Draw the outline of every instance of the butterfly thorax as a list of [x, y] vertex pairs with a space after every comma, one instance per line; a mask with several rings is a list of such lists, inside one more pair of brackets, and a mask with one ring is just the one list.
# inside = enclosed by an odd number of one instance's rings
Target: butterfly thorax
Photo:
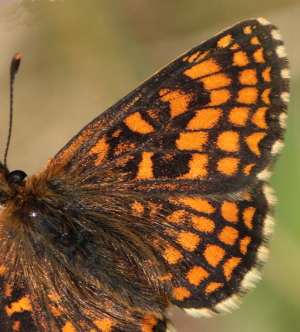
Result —
[[[110, 308], [112, 302], [117, 304], [125, 309], [134, 309], [143, 312], [153, 312], [157, 317], [161, 315], [162, 308], [166, 305], [165, 289], [159, 286], [157, 276], [162, 276], [167, 273], [159, 266], [152, 266], [154, 257], [151, 247], [140, 241], [137, 234], [124, 226], [126, 219], [131, 217], [111, 215], [107, 215], [107, 197], [101, 201], [76, 192], [66, 190], [66, 182], [71, 182], [70, 178], [56, 180], [55, 176], [51, 178], [45, 176], [43, 172], [25, 179], [19, 183], [10, 180], [8, 171], [4, 169], [0, 177], [2, 208], [0, 215], [0, 256], [5, 257], [4, 262], [9, 280], [9, 284], [20, 283], [20, 277], [31, 294], [42, 294], [43, 298], [39, 297], [40, 306], [44, 303], [52, 302], [52, 298], [59, 298], [62, 303], [69, 302], [70, 295], [75, 303], [84, 297], [87, 311], [94, 310], [99, 302], [109, 303], [108, 307], [103, 309], [113, 315], [115, 311]], [[63, 281], [58, 283], [57, 278], [58, 274]], [[156, 296], [152, 290], [154, 286], [155, 292], [160, 296]], [[115, 267], [110, 266], [113, 260]], [[84, 201], [78, 197], [86, 197]], [[35, 288], [38, 282], [39, 289]], [[149, 285], [152, 278], [153, 282]]]

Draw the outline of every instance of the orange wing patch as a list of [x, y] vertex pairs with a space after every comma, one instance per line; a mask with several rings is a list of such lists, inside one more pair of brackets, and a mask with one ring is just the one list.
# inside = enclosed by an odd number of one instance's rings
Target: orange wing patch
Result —
[[71, 322], [66, 322], [64, 326], [62, 328], [62, 332], [77, 332], [76, 328], [74, 326]]
[[92, 147], [88, 154], [90, 155], [97, 154], [98, 156], [96, 160], [95, 161], [95, 165], [97, 166], [101, 164], [107, 153], [109, 148], [109, 144], [106, 141], [105, 137], [103, 137]]
[[132, 209], [133, 215], [138, 216], [142, 216], [144, 212], [144, 207], [140, 202], [136, 201], [132, 204]]
[[214, 212], [215, 210], [215, 209], [208, 201], [198, 197], [189, 197], [185, 198], [180, 198], [179, 201], [180, 202], [186, 205], [199, 212], [203, 212], [207, 214], [210, 214]]
[[244, 238], [240, 240], [240, 250], [243, 255], [246, 255], [248, 248], [248, 246], [251, 241], [251, 237], [249, 236], [245, 236]]
[[251, 26], [248, 26], [243, 29], [243, 30], [245, 34], [251, 34], [252, 32], [253, 31]]
[[206, 260], [211, 266], [216, 267], [220, 262], [223, 258], [226, 252], [225, 251], [223, 248], [217, 245], [207, 245], [207, 246], [204, 252], [204, 256]]
[[221, 287], [222, 287], [225, 285], [222, 283], [213, 282], [211, 283], [207, 286], [205, 290], [207, 294], [211, 293], [215, 291]]
[[189, 251], [194, 251], [200, 242], [201, 241], [200, 237], [196, 234], [191, 232], [183, 231], [181, 232], [180, 232], [177, 238], [177, 242], [185, 249]]
[[251, 120], [254, 124], [260, 128], [264, 129], [268, 129], [268, 127], [265, 116], [266, 116], [266, 111], [270, 108], [266, 107], [261, 107], [257, 109]]
[[5, 309], [8, 316], [10, 316], [14, 314], [15, 313], [25, 311], [32, 311], [32, 307], [29, 295], [25, 295], [27, 296], [22, 297], [19, 301], [12, 303], [10, 307], [6, 306]]
[[195, 266], [191, 268], [187, 274], [186, 277], [191, 284], [197, 286], [205, 279], [209, 276], [209, 274], [203, 267], [197, 266]]
[[225, 151], [230, 152], [234, 152], [238, 151], [240, 147], [239, 142], [239, 135], [237, 132], [233, 131], [224, 131], [218, 136], [217, 143], [218, 148]]
[[246, 85], [256, 85], [258, 82], [257, 75], [257, 71], [254, 69], [246, 69], [242, 71], [241, 71], [239, 75], [239, 80], [241, 84]]
[[193, 79], [194, 79], [206, 76], [220, 71], [222, 67], [213, 59], [212, 58], [195, 65], [189, 69], [184, 72], [184, 74]]
[[103, 318], [105, 319], [96, 320], [93, 322], [101, 331], [106, 332], [111, 332], [113, 329], [113, 327], [115, 324], [112, 320], [108, 318]]
[[229, 121], [233, 124], [237, 126], [243, 126], [245, 125], [247, 120], [248, 120], [248, 116], [249, 114], [250, 108], [246, 107], [235, 107], [231, 109], [229, 115]]
[[214, 221], [206, 217], [192, 215], [191, 219], [193, 224], [193, 226], [195, 229], [205, 233], [211, 233], [213, 232], [215, 228], [215, 224]]
[[211, 75], [200, 79], [201, 82], [203, 82], [205, 90], [211, 90], [216, 89], [227, 86], [231, 84], [232, 80], [223, 73], [216, 73], [218, 74]]
[[234, 53], [233, 62], [234, 65], [241, 67], [243, 67], [249, 64], [249, 60], [246, 52], [242, 51], [238, 51]]
[[186, 211], [184, 210], [178, 210], [176, 211], [171, 214], [167, 216], [167, 221], [175, 222], [176, 223], [183, 223], [185, 220]]
[[262, 72], [262, 76], [265, 82], [270, 82], [271, 80], [271, 72], [270, 74], [271, 70], [271, 67], [266, 67], [266, 69]]
[[225, 103], [231, 98], [231, 94], [229, 90], [227, 89], [221, 89], [217, 90], [212, 90], [210, 93], [210, 103], [206, 106], [217, 106], [221, 105]]
[[252, 39], [251, 37], [250, 43], [253, 45], [260, 45], [261, 44], [258, 38], [257, 37], [253, 37]]
[[191, 100], [192, 100], [192, 96], [191, 94], [187, 94], [183, 91], [179, 90], [174, 90], [174, 91], [167, 89], [162, 89], [160, 92], [161, 100], [165, 102], [169, 102], [170, 103], [171, 115], [173, 117], [177, 116], [187, 111], [188, 111], [188, 107]]
[[221, 206], [221, 213], [224, 219], [230, 222], [236, 223], [237, 221], [238, 223], [238, 213], [239, 211], [237, 203], [224, 201]]
[[263, 48], [262, 48], [258, 49], [258, 50], [254, 52], [253, 56], [255, 61], [258, 63], [265, 63], [265, 60], [263, 52]]
[[196, 150], [201, 151], [203, 150], [203, 146], [207, 143], [208, 137], [208, 133], [204, 131], [198, 131], [196, 132], [192, 132], [182, 133], [181, 132], [179, 137], [176, 141], [176, 147], [180, 150]]
[[257, 132], [247, 137], [246, 138], [245, 140], [248, 146], [252, 152], [258, 156], [260, 156], [261, 152], [258, 145], [261, 141], [267, 134], [263, 132]]
[[0, 268], [0, 276], [4, 275], [6, 271], [6, 267], [3, 265], [1, 265]]
[[175, 264], [179, 262], [183, 257], [182, 253], [177, 249], [170, 245], [168, 245], [164, 252], [163, 256], [168, 263], [171, 264]]
[[138, 167], [138, 172], [136, 178], [139, 179], [149, 179], [153, 178], [153, 163], [152, 159], [151, 159], [154, 154], [153, 152], [142, 152], [142, 159]]
[[261, 97], [262, 100], [265, 104], [270, 105], [271, 101], [270, 102], [270, 98], [269, 96], [271, 92], [271, 88], [267, 88], [269, 89], [266, 89], [262, 92]]
[[142, 134], [148, 134], [155, 131], [155, 130], [152, 125], [151, 125], [143, 119], [140, 112], [135, 112], [126, 118], [124, 121], [128, 128], [134, 132], [136, 132]]
[[217, 164], [217, 167], [218, 171], [224, 174], [229, 176], [234, 174], [237, 172], [240, 160], [239, 158], [230, 157], [227, 157], [220, 159]]
[[221, 48], [223, 48], [228, 47], [233, 40], [232, 36], [229, 34], [223, 37], [217, 42], [217, 46]]
[[198, 178], [203, 178], [207, 175], [208, 171], [207, 169], [208, 163], [208, 156], [205, 154], [193, 153], [192, 156], [191, 160], [189, 162], [189, 172], [181, 176], [181, 178], [193, 179]]
[[229, 226], [225, 226], [220, 233], [218, 237], [219, 237], [220, 241], [221, 241], [225, 244], [230, 245], [234, 245], [239, 235], [239, 232], [234, 228]]
[[212, 128], [217, 124], [222, 115], [222, 110], [217, 108], [211, 108], [209, 109], [204, 109], [198, 110], [196, 111], [196, 115], [190, 120], [186, 128], [186, 129], [191, 130], [211, 129]]
[[231, 279], [232, 273], [234, 269], [242, 260], [240, 257], [233, 257], [231, 258], [225, 262], [223, 266], [224, 270], [224, 274], [227, 280]]
[[248, 176], [249, 176], [252, 169], [255, 165], [255, 163], [251, 163], [251, 164], [246, 165], [243, 169], [244, 174]]
[[256, 103], [258, 96], [258, 92], [257, 88], [251, 87], [246, 87], [239, 90], [238, 95], [237, 102], [245, 104], [252, 104]]
[[183, 287], [178, 287], [174, 289], [172, 294], [175, 299], [181, 301], [182, 301], [186, 298], [190, 297], [191, 293], [190, 292], [187, 288]]
[[153, 329], [154, 327], [157, 323], [157, 319], [151, 316], [145, 316], [142, 322], [141, 331], [144, 332], [153, 332]]
[[257, 208], [251, 207], [247, 207], [243, 212], [243, 219], [246, 226], [250, 229], [254, 228], [253, 227], [253, 219], [256, 209]]

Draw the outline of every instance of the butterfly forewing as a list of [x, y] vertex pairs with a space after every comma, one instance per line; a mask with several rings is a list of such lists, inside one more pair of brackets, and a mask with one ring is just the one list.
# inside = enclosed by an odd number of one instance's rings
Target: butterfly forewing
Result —
[[[34, 249], [36, 256], [31, 262], [36, 262], [46, 274], [35, 281], [35, 270], [17, 264], [25, 286], [20, 298], [27, 297], [32, 306], [8, 310], [14, 303], [3, 289], [2, 296], [6, 302], [0, 318], [13, 326], [17, 320], [25, 327], [26, 312], [32, 312], [32, 321], [38, 331], [91, 331], [114, 332], [118, 331], [167, 332], [165, 310], [172, 303], [194, 315], [207, 315], [235, 308], [242, 296], [252, 285], [252, 280], [258, 279], [260, 267], [267, 253], [266, 241], [269, 237], [271, 200], [266, 181], [270, 173], [269, 169], [281, 148], [286, 105], [288, 94], [288, 75], [286, 55], [277, 29], [263, 19], [243, 21], [222, 32], [175, 60], [89, 124], [49, 162], [43, 171], [28, 180], [28, 192], [37, 196], [26, 211], [35, 213], [29, 233], [38, 244], [42, 242], [43, 250]], [[44, 293], [40, 296], [33, 285], [37, 282]], [[61, 283], [54, 278], [55, 272], [61, 276]], [[38, 328], [38, 320], [45, 322]]]
[[[147, 185], [147, 189], [158, 187], [160, 191], [171, 189], [185, 191], [200, 187], [201, 193], [218, 193], [220, 181], [228, 192], [238, 191], [250, 181], [254, 181], [257, 174], [267, 166], [272, 158], [270, 146], [282, 137], [280, 117], [284, 115], [284, 102], [280, 97], [288, 87], [282, 85], [281, 71], [285, 66], [285, 57], [279, 58], [276, 52], [282, 45], [281, 41], [273, 39], [271, 32], [274, 27], [261, 25], [257, 20], [244, 22], [218, 35], [190, 51], [170, 64], [90, 124], [65, 148], [53, 159], [72, 160], [72, 155], [79, 163], [90, 158], [87, 171], [94, 176], [90, 168], [109, 169], [112, 178], [118, 176], [118, 182], [134, 182], [135, 188]], [[75, 172], [78, 168], [76, 161], [68, 163]]]

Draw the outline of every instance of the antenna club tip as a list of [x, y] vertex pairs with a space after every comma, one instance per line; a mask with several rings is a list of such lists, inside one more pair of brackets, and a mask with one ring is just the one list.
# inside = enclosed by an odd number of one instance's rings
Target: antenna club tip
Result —
[[20, 60], [21, 58], [21, 53], [19, 52], [15, 54], [13, 58], [17, 60]]
[[16, 53], [13, 57], [11, 62], [10, 71], [10, 77], [13, 83], [15, 75], [17, 74], [21, 60], [21, 53]]

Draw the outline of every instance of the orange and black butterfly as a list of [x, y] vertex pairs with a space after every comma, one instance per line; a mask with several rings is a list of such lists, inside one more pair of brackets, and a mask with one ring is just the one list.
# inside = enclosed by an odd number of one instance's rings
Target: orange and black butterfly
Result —
[[207, 316], [235, 308], [242, 297], [259, 277], [259, 272], [268, 252], [267, 244], [272, 224], [272, 200], [267, 182], [272, 164], [281, 149], [288, 96], [288, 72], [286, 55], [278, 30], [264, 19], [254, 19], [239, 23], [196, 47], [171, 63], [90, 123], [76, 136], [38, 173], [30, 177], [19, 171], [10, 173], [4, 164], [0, 164], [0, 331], [5, 332], [19, 331], [42, 332], [163, 332], [173, 330], [166, 314], [170, 305], [174, 305], [195, 316]]

